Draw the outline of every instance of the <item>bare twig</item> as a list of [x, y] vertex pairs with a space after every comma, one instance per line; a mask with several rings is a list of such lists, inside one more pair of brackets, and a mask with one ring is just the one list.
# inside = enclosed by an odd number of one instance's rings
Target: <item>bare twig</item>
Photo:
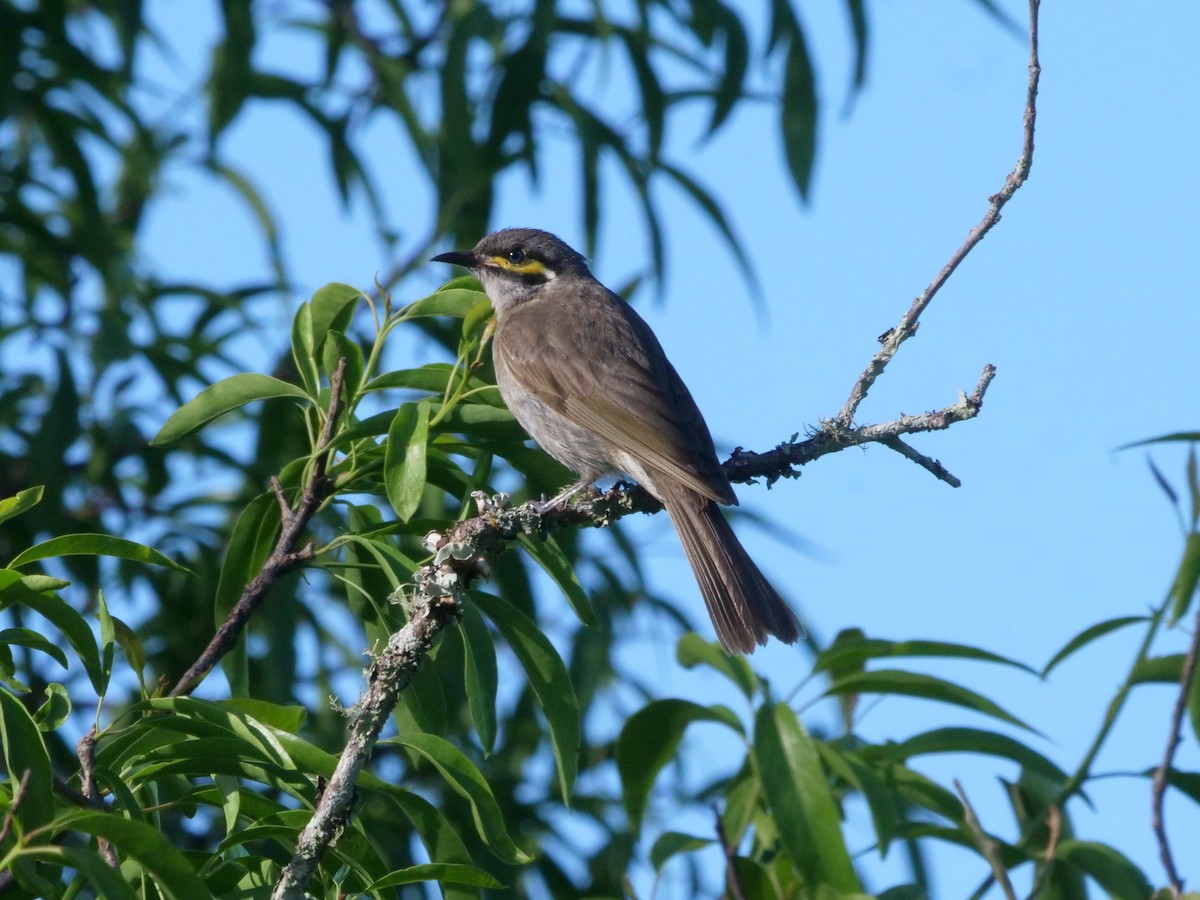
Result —
[[[92, 728], [81, 738], [76, 747], [77, 755], [81, 765], [81, 792], [93, 809], [104, 809], [95, 781], [95, 761], [94, 757], [97, 729], [94, 723]], [[97, 845], [100, 855], [111, 868], [120, 868], [120, 862], [115, 849], [105, 837], [97, 836]]]
[[834, 421], [842, 429], [851, 430], [859, 407], [877, 378], [881, 375], [902, 344], [916, 333], [921, 315], [958, 266], [1001, 218], [1001, 210], [1028, 178], [1033, 159], [1037, 93], [1041, 70], [1038, 55], [1038, 11], [1040, 0], [1030, 0], [1030, 43], [1029, 76], [1024, 117], [1024, 135], [1022, 152], [1014, 168], [1008, 175], [1001, 190], [989, 198], [989, 207], [982, 220], [971, 230], [963, 243], [923, 292], [915, 298], [896, 326], [880, 337], [880, 347], [854, 385], [846, 402]]
[[1061, 835], [1062, 817], [1060, 808], [1053, 804], [1048, 807], [1046, 818], [1048, 833], [1046, 849], [1029, 894], [1030, 898], [1038, 897], [1049, 875], [1054, 860]]
[[728, 840], [724, 828], [720, 811], [715, 803], [712, 808], [714, 814], [717, 837], [724, 854], [726, 866], [726, 878], [727, 896], [733, 900], [746, 900], [736, 869], [737, 846]]
[[23, 773], [16, 787], [11, 801], [0, 825], [0, 843], [4, 842], [11, 835], [15, 818], [28, 787], [33, 770], [26, 768]]
[[964, 821], [971, 833], [979, 850], [989, 864], [1007, 900], [1018, 900], [1006, 869], [999, 858], [996, 843], [984, 830], [959, 780], [955, 779], [953, 783], [964, 808]]
[[1164, 814], [1164, 801], [1174, 755], [1181, 740], [1181, 730], [1183, 718], [1186, 712], [1189, 694], [1192, 689], [1200, 650], [1200, 610], [1198, 610], [1196, 621], [1180, 677], [1180, 689], [1175, 702], [1167, 741], [1162, 761], [1155, 771], [1152, 783], [1152, 827], [1168, 879], [1176, 896], [1182, 896], [1184, 889], [1184, 883], [1175, 864], [1168, 836], [1166, 832]]
[[325, 478], [329, 454], [329, 447], [341, 408], [341, 389], [347, 360], [341, 358], [330, 379], [330, 397], [326, 417], [317, 442], [311, 471], [294, 509], [289, 506], [277, 479], [272, 477], [271, 485], [280, 505], [281, 529], [275, 548], [258, 573], [244, 588], [242, 594], [206, 648], [170, 691], [170, 697], [188, 694], [233, 646], [252, 616], [274, 585], [283, 575], [302, 562], [313, 558], [313, 548], [311, 543], [297, 550], [300, 537], [312, 516], [328, 494], [329, 486]]

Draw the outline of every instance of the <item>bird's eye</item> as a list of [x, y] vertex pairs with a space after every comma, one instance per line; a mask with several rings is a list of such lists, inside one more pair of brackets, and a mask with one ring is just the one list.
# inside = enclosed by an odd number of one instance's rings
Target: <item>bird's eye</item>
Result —
[[507, 255], [507, 259], [510, 263], [519, 264], [525, 261], [526, 257], [525, 251], [522, 249], [516, 249], [511, 251]]

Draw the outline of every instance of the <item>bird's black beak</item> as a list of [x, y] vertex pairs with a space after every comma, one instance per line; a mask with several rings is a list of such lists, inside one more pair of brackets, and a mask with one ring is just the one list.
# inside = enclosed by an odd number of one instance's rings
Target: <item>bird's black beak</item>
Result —
[[434, 256], [430, 261], [440, 262], [463, 266], [469, 268], [474, 268], [479, 264], [473, 251], [451, 251]]

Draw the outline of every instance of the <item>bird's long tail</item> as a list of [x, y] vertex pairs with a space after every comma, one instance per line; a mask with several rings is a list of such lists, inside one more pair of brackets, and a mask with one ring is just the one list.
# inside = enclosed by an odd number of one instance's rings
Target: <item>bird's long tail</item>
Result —
[[722, 647], [728, 653], [749, 653], [765, 643], [769, 634], [788, 644], [798, 640], [804, 632], [794, 613], [757, 567], [741, 544], [716, 503], [689, 490], [669, 491], [663, 500], [695, 575]]

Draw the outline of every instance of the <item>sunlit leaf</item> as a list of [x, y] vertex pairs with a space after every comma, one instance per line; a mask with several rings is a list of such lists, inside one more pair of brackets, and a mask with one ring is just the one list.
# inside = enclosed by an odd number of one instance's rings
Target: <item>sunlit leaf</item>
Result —
[[544, 634], [531, 619], [511, 604], [493, 595], [472, 590], [470, 598], [497, 627], [518, 658], [527, 675], [530, 685], [546, 716], [559, 773], [559, 786], [564, 802], [569, 802], [578, 768], [582, 737], [579, 706], [564, 662]]
[[225, 379], [205, 389], [193, 399], [185, 404], [171, 416], [151, 442], [152, 446], [164, 447], [176, 443], [214, 419], [254, 401], [277, 398], [290, 398], [308, 403], [312, 400], [303, 389], [268, 375], [253, 373], [242, 373]]
[[0, 499], [0, 523], [19, 515], [39, 503], [43, 495], [44, 486], [39, 485], [20, 491], [11, 497]]
[[792, 710], [785, 703], [767, 703], [760, 708], [756, 716], [754, 739], [754, 757], [764, 789], [764, 798], [773, 815], [785, 850], [810, 888], [828, 885], [844, 893], [862, 891], [842, 835], [840, 815], [816, 747]]
[[54, 816], [53, 775], [49, 754], [37, 725], [24, 705], [8, 691], [0, 686], [0, 737], [6, 772], [14, 786], [28, 775], [20, 805], [10, 805], [11, 819], [18, 833], [23, 835], [50, 822]]
[[1041, 673], [1043, 678], [1047, 677], [1052, 670], [1077, 651], [1093, 641], [1110, 633], [1132, 624], [1149, 621], [1146, 616], [1127, 616], [1107, 620], [1088, 627], [1074, 637], [1056, 653], [1046, 665]]
[[104, 556], [161, 566], [190, 575], [189, 570], [154, 549], [129, 540], [99, 533], [60, 535], [25, 550], [13, 559], [9, 566], [15, 569], [38, 560], [68, 556]]
[[388, 498], [400, 521], [407, 522], [418, 509], [424, 496], [427, 479], [427, 453], [430, 407], [426, 402], [404, 404], [397, 411], [389, 429], [384, 468], [384, 480]]
[[521, 865], [532, 860], [513, 841], [507, 831], [502, 814], [490, 787], [480, 772], [463, 753], [447, 741], [432, 734], [403, 734], [382, 742], [403, 746], [425, 758], [435, 767], [449, 786], [469, 803], [479, 837], [498, 858], [509, 865]]

